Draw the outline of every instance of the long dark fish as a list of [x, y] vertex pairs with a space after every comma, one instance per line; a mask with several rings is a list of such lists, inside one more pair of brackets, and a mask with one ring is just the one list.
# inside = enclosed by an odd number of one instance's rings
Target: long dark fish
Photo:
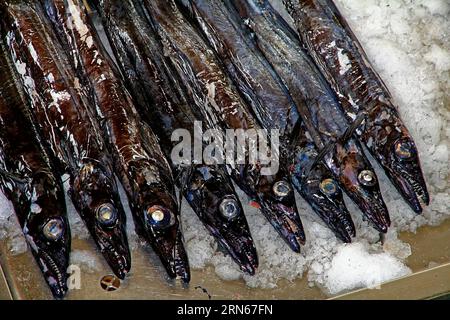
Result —
[[67, 291], [67, 269], [69, 265], [69, 257], [71, 245], [70, 230], [66, 214], [66, 208], [61, 180], [55, 173], [55, 169], [40, 140], [34, 127], [26, 115], [28, 103], [4, 44], [0, 42], [0, 188], [12, 203], [26, 239], [34, 257], [40, 268], [55, 298], [63, 298]]
[[[175, 66], [186, 87], [191, 98], [194, 102], [193, 106], [202, 112], [212, 127], [238, 130], [259, 129], [259, 125], [250, 113], [231, 81], [228, 77], [211, 49], [180, 11], [174, 1], [159, 1], [144, 1], [149, 17], [150, 22], [158, 33], [164, 45], [164, 50]], [[289, 181], [287, 172], [282, 167], [276, 174], [262, 175], [261, 163], [255, 165], [235, 166], [232, 171], [232, 175], [239, 187], [252, 198], [257, 200], [261, 206], [262, 212], [294, 251], [298, 252], [305, 239], [302, 225], [296, 207], [293, 189]]]
[[[122, 72], [125, 76], [127, 85], [136, 101], [144, 120], [151, 124], [161, 140], [161, 146], [168, 159], [178, 142], [171, 139], [174, 129], [187, 130], [190, 137], [194, 137], [194, 121], [201, 120], [201, 115], [195, 114], [189, 105], [174, 71], [164, 56], [162, 46], [156, 34], [150, 29], [139, 1], [131, 0], [104, 0], [95, 2], [95, 6], [103, 20], [103, 26]], [[254, 274], [258, 264], [257, 254], [241, 204], [224, 166], [214, 165], [177, 164], [172, 162], [173, 173], [184, 196], [208, 230], [230, 254], [245, 273]]]
[[219, 57], [230, 70], [230, 75], [238, 86], [266, 129], [277, 129], [281, 131], [281, 136], [285, 138], [282, 144], [283, 149], [281, 155], [285, 160], [281, 163], [289, 164], [292, 171], [291, 178], [295, 187], [316, 212], [343, 241], [350, 242], [355, 233], [355, 228], [349, 213], [344, 204], [342, 193], [328, 168], [321, 162], [315, 163], [315, 156], [319, 153], [316, 148], [297, 112], [296, 106], [282, 81], [274, 71], [254, 42], [251, 34], [242, 23], [241, 19], [229, 1], [201, 0], [189, 0], [188, 8]]
[[7, 49], [17, 70], [31, 106], [30, 111], [38, 129], [51, 153], [59, 163], [59, 172], [69, 172], [71, 189], [70, 194], [72, 200], [99, 248], [112, 269], [122, 279], [129, 270], [131, 261], [125, 229], [125, 214], [120, 201], [113, 173], [101, 135], [92, 115], [82, 100], [82, 94], [78, 87], [77, 80], [57, 43], [57, 39], [43, 19], [44, 14], [35, 1], [3, 1], [1, 13], [2, 38], [7, 41]]
[[[359, 142], [350, 136], [343, 141], [340, 137], [345, 137], [348, 133], [348, 124], [340, 109], [339, 104], [333, 92], [313, 62], [302, 48], [294, 32], [266, 0], [234, 0], [247, 24], [255, 34], [256, 41], [268, 60], [287, 86], [310, 133], [313, 137], [317, 147], [325, 151], [324, 158], [328, 166], [349, 196], [359, 207], [367, 217], [380, 232], [386, 232], [390, 224], [390, 218], [379, 188], [378, 180], [374, 170], [365, 155]], [[333, 146], [328, 153], [329, 146]]]
[[88, 83], [99, 118], [102, 123], [113, 154], [116, 169], [127, 193], [138, 232], [149, 242], [160, 258], [170, 277], [174, 278], [179, 277], [186, 283], [190, 281], [190, 273], [187, 255], [184, 247], [178, 206], [173, 177], [169, 164], [160, 148], [158, 139], [149, 126], [143, 122], [111, 59], [103, 46], [82, 2], [77, 0], [43, 0], [48, 15], [53, 23], [55, 30], [59, 30], [60, 40], [71, 54], [72, 61], [79, 71], [79, 76]]
[[390, 179], [414, 211], [418, 213], [422, 212], [422, 205], [428, 205], [430, 200], [429, 195], [420, 164], [417, 148], [410, 133], [402, 121], [394, 104], [391, 94], [369, 61], [360, 43], [335, 5], [332, 0], [284, 0], [286, 7], [294, 19], [303, 42], [307, 47], [310, 54], [337, 94], [342, 107], [349, 121], [353, 121], [359, 115], [364, 115], [364, 120], [355, 132], [382, 166]]

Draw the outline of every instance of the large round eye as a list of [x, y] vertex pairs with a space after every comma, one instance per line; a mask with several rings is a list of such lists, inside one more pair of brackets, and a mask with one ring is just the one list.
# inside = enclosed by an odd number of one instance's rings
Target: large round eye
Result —
[[284, 181], [277, 181], [273, 186], [273, 191], [276, 196], [280, 197], [284, 197], [288, 195], [291, 191], [292, 190], [290, 185], [288, 182]]
[[365, 186], [374, 186], [376, 183], [376, 177], [374, 172], [370, 170], [364, 170], [359, 173], [358, 178], [359, 182]]
[[407, 140], [400, 140], [395, 143], [394, 148], [395, 155], [401, 160], [406, 160], [410, 159], [414, 156], [415, 150], [415, 149], [411, 141]]
[[236, 217], [239, 213], [240, 212], [239, 207], [239, 206], [236, 200], [232, 198], [226, 198], [221, 201], [219, 208], [219, 210], [223, 217], [224, 217], [229, 220], [231, 220]]
[[325, 179], [320, 183], [319, 187], [322, 193], [323, 193], [328, 196], [330, 196], [335, 194], [338, 192], [339, 188], [336, 182], [332, 179]]
[[171, 211], [165, 208], [158, 206], [152, 206], [146, 210], [145, 215], [146, 221], [152, 228], [157, 229], [164, 229], [174, 225], [175, 221], [175, 217]]
[[106, 227], [110, 227], [116, 224], [118, 217], [117, 211], [115, 207], [111, 204], [109, 203], [105, 203], [107, 204], [103, 204], [97, 208], [96, 214], [96, 218], [99, 223], [103, 226]]
[[52, 241], [56, 241], [60, 239], [63, 236], [64, 232], [64, 224], [62, 220], [58, 219], [51, 219], [47, 221], [43, 227], [42, 231], [44, 236], [49, 240]]

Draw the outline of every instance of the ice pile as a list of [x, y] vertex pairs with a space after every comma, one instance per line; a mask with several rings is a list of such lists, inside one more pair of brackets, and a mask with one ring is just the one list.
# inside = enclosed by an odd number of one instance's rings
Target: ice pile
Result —
[[[381, 186], [393, 223], [382, 244], [378, 233], [363, 220], [355, 205], [346, 199], [357, 228], [357, 237], [352, 245], [341, 244], [315, 215], [302, 199], [298, 198], [298, 205], [307, 234], [307, 243], [300, 254], [292, 253], [259, 211], [242, 201], [259, 254], [260, 266], [256, 275], [252, 277], [243, 275], [229, 257], [222, 252], [185, 201], [182, 206], [184, 235], [192, 269], [201, 269], [211, 265], [222, 280], [242, 279], [251, 288], [275, 288], [280, 279], [294, 280], [306, 276], [311, 286], [318, 286], [331, 295], [357, 288], [376, 286], [380, 283], [411, 273], [404, 261], [411, 253], [411, 247], [397, 238], [397, 232], [407, 230], [415, 232], [419, 226], [438, 224], [450, 216], [448, 174], [449, 109], [450, 103], [450, 3], [446, 0], [396, 0], [335, 0], [339, 7], [364, 47], [370, 59], [392, 93], [399, 108], [402, 117], [414, 137], [419, 149], [431, 196], [431, 204], [422, 215], [414, 214], [389, 182], [378, 165], [374, 164], [381, 182]], [[9, 202], [0, 195], [0, 239], [9, 237], [8, 244], [10, 251], [20, 253], [27, 249]], [[88, 238], [88, 232], [68, 200], [69, 216], [73, 235], [80, 238]], [[87, 252], [75, 251], [71, 258], [81, 264], [86, 259], [94, 260]], [[132, 227], [132, 219], [128, 215], [130, 244], [132, 248], [139, 244]], [[93, 269], [97, 263], [83, 263], [86, 268]], [[281, 10], [280, 0], [273, 0], [275, 6]], [[122, 197], [124, 206], [128, 208], [126, 198]], [[241, 193], [241, 200], [247, 198]]]

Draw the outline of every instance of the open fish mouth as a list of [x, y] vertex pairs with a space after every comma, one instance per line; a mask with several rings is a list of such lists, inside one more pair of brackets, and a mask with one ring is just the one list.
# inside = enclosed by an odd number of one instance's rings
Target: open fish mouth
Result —
[[[291, 171], [291, 179], [297, 191], [306, 201], [312, 208], [314, 212], [318, 215], [335, 234], [341, 240], [346, 243], [350, 243], [356, 234], [355, 226], [344, 202], [342, 191], [337, 183], [322, 166], [318, 166], [310, 171], [309, 175], [303, 177], [301, 172]], [[293, 168], [302, 167], [294, 164]]]
[[140, 232], [148, 241], [157, 255], [158, 255], [170, 278], [176, 279], [180, 279], [185, 283], [190, 282], [190, 271], [188, 258], [184, 247], [183, 238], [180, 228], [179, 217], [175, 215], [173, 210], [167, 208], [161, 205], [149, 205], [143, 214], [142, 223], [138, 228], [145, 233]]
[[[242, 271], [250, 275], [254, 275], [259, 264], [256, 249], [250, 234], [237, 234], [236, 232], [230, 231], [228, 235], [224, 236], [217, 236], [217, 239], [221, 245], [225, 248], [233, 259], [239, 266]], [[212, 234], [215, 230], [210, 230]], [[207, 229], [210, 229], [209, 225]]]
[[367, 199], [361, 198], [357, 202], [357, 204], [360, 208], [364, 215], [371, 223], [376, 230], [382, 233], [386, 233], [391, 223], [389, 214], [387, 208], [385, 204], [381, 199], [381, 194], [376, 198], [371, 198]]
[[423, 206], [428, 206], [430, 201], [430, 197], [423, 178], [421, 175], [419, 177], [415, 177], [403, 170], [399, 171], [391, 173], [391, 180], [397, 188], [413, 210], [417, 213], [421, 213], [423, 210]]
[[210, 232], [239, 266], [243, 272], [253, 275], [258, 267], [258, 259], [256, 250], [240, 200], [235, 194], [231, 181], [227, 181], [227, 177], [223, 176], [220, 169], [215, 171], [213, 167], [202, 167], [197, 167], [189, 182], [188, 187], [184, 191], [185, 197], [188, 201], [202, 222]]
[[117, 277], [123, 280], [129, 272], [131, 268], [131, 257], [130, 252], [128, 249], [128, 244], [127, 239], [121, 236], [126, 233], [124, 229], [123, 231], [118, 233], [114, 232], [113, 234], [107, 235], [100, 231], [99, 233], [104, 235], [98, 236], [98, 244], [105, 259], [114, 273]]
[[301, 252], [301, 245], [305, 244], [306, 238], [302, 223], [298, 215], [295, 205], [291, 206], [287, 206], [281, 203], [272, 203], [266, 208], [263, 204], [261, 209], [265, 214], [269, 221], [282, 237], [294, 252]]
[[[260, 186], [259, 199], [262, 211], [265, 216], [294, 252], [300, 252], [300, 246], [304, 244], [306, 240], [306, 238], [303, 226], [299, 216], [295, 200], [293, 187], [289, 181], [284, 178], [285, 174], [279, 172], [278, 177], [271, 177], [268, 179], [261, 179]], [[271, 185], [270, 189], [266, 188]]]
[[131, 255], [129, 249], [125, 226], [126, 226], [126, 218], [125, 213], [117, 192], [117, 187], [109, 172], [100, 164], [96, 161], [88, 160], [81, 170], [79, 176], [75, 179], [72, 187], [70, 193], [76, 207], [80, 213], [97, 245], [114, 273], [122, 280], [129, 271], [131, 267]]
[[311, 196], [313, 197], [308, 197], [307, 200], [318, 215], [334, 233], [336, 236], [338, 238], [345, 243], [352, 243], [352, 237], [355, 237], [356, 233], [355, 226], [351, 218], [350, 214], [342, 200], [342, 204], [339, 206], [332, 202], [328, 200], [326, 205], [323, 201], [319, 203], [316, 201], [317, 197]]
[[44, 274], [44, 277], [54, 297], [58, 299], [62, 299], [66, 294], [68, 290], [67, 282], [68, 278], [67, 270], [69, 263], [68, 252], [60, 252], [53, 258], [51, 254], [47, 253], [44, 249], [40, 249], [36, 254], [36, 259], [40, 267]]

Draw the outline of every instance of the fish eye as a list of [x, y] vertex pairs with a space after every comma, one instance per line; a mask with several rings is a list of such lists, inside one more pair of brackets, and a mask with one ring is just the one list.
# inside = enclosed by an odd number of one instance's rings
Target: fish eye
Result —
[[173, 213], [169, 210], [159, 206], [153, 206], [148, 208], [145, 212], [145, 217], [146, 221], [152, 228], [157, 229], [165, 229], [174, 225], [175, 221], [175, 217]]
[[394, 150], [396, 157], [400, 159], [401, 160], [406, 160], [410, 159], [414, 156], [415, 150], [412, 144], [409, 140], [400, 140], [396, 142], [394, 146]]
[[236, 217], [239, 213], [239, 206], [236, 200], [232, 198], [226, 198], [221, 201], [219, 208], [219, 210], [223, 217], [229, 220], [231, 220]]
[[358, 178], [358, 180], [362, 185], [371, 187], [375, 185], [377, 180], [374, 172], [370, 170], [363, 170], [359, 173]]
[[118, 217], [117, 211], [115, 207], [111, 204], [109, 203], [108, 203], [100, 205], [97, 209], [96, 214], [96, 218], [97, 220], [102, 226], [107, 227], [111, 227], [115, 225], [117, 221]]
[[47, 221], [43, 227], [42, 231], [44, 236], [49, 240], [52, 241], [56, 241], [60, 239], [63, 236], [64, 232], [64, 224], [62, 220], [58, 219], [51, 219]]
[[288, 195], [291, 191], [292, 190], [290, 185], [288, 182], [284, 181], [279, 181], [274, 184], [273, 189], [274, 194], [279, 197], [284, 197]]
[[320, 183], [319, 187], [322, 193], [323, 193], [328, 196], [335, 195], [338, 191], [339, 189], [337, 184], [333, 179], [327, 178], [329, 179], [325, 179]]

